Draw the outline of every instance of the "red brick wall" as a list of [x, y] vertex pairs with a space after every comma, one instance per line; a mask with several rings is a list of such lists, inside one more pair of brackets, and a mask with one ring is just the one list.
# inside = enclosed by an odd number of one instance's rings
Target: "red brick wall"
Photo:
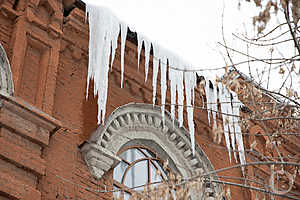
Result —
[[[20, 16], [13, 19], [0, 15], [1, 27], [0, 32], [1, 40], [11, 59], [19, 59], [21, 61], [11, 60], [14, 79], [16, 86], [16, 95], [29, 103], [50, 114], [62, 123], [63, 127], [59, 131], [52, 135], [48, 146], [42, 147], [41, 156], [46, 162], [45, 176], [40, 177], [35, 187], [40, 191], [42, 199], [111, 199], [110, 193], [98, 194], [80, 186], [96, 189], [104, 189], [104, 184], [111, 185], [110, 175], [106, 175], [103, 180], [97, 181], [92, 178], [78, 150], [78, 145], [88, 139], [90, 135], [97, 127], [97, 108], [96, 99], [91, 95], [93, 90], [91, 82], [89, 99], [85, 100], [86, 92], [86, 82], [88, 59], [88, 26], [84, 22], [84, 15], [83, 11], [76, 9], [67, 17], [63, 19], [65, 23], [60, 22], [62, 34], [55, 39], [49, 34], [45, 34], [43, 27], [34, 17], [30, 23], [25, 20], [21, 23], [21, 17], [28, 18], [28, 13], [30, 9], [25, 6], [25, 12], [20, 12]], [[117, 52], [112, 72], [109, 79], [109, 90], [107, 108], [107, 116], [118, 107], [131, 102], [152, 103], [152, 72], [150, 68], [148, 81], [144, 83], [144, 71], [142, 66], [139, 73], [137, 69], [137, 58], [136, 45], [127, 41], [125, 60], [125, 69], [124, 88], [120, 89], [120, 56]], [[212, 143], [212, 139], [208, 125], [206, 113], [200, 110], [196, 110], [195, 117], [197, 125], [196, 136], [197, 141], [209, 157], [216, 169], [228, 165], [227, 153], [221, 149], [216, 148]], [[19, 172], [15, 166], [0, 163], [3, 169], [13, 171], [15, 178], [29, 185], [33, 185], [32, 178], [24, 172]], [[54, 57], [50, 54], [45, 58], [45, 51], [53, 47], [59, 57]], [[52, 89], [47, 88], [43, 82], [48, 79], [55, 80], [55, 84]], [[39, 154], [41, 149], [28, 141], [31, 151]], [[47, 15], [46, 9], [39, 10], [37, 16]], [[58, 59], [55, 66], [48, 65], [51, 59]], [[49, 0], [50, 4], [58, 4], [55, 9], [60, 7], [60, 2]], [[51, 76], [47, 72], [52, 68], [58, 69]], [[26, 47], [21, 46], [17, 48], [17, 41], [21, 41]], [[12, 142], [21, 147], [26, 146], [21, 142]], [[46, 101], [51, 106], [46, 108], [42, 106]], [[240, 177], [240, 171], [235, 169], [234, 174]], [[53, 97], [45, 95], [44, 90], [48, 91]], [[159, 86], [158, 87], [158, 104], [160, 103]], [[51, 45], [54, 40], [60, 45]], [[27, 39], [29, 34], [35, 39]], [[145, 64], [142, 56], [141, 66]], [[233, 193], [234, 197], [242, 193]], [[14, 57], [8, 53], [13, 52]], [[41, 74], [41, 70], [46, 71]]]
[[[86, 98], [86, 83], [88, 60], [88, 26], [85, 22], [85, 15], [82, 10], [74, 9], [68, 17], [62, 17], [62, 1], [48, 0], [49, 5], [40, 5], [33, 1], [20, 0], [20, 5], [24, 5], [24, 9], [19, 10], [16, 15], [8, 1], [4, 1], [6, 6], [10, 6], [9, 15], [2, 10], [0, 14], [0, 40], [8, 54], [12, 65], [13, 76], [16, 88], [16, 96], [60, 121], [62, 128], [51, 136], [49, 144], [41, 146], [30, 140], [25, 140], [23, 136], [16, 136], [8, 130], [0, 132], [7, 142], [20, 148], [25, 149], [41, 157], [45, 162], [45, 174], [41, 176], [34, 176], [15, 165], [0, 160], [0, 173], [8, 173], [16, 180], [32, 187], [39, 191], [42, 200], [59, 199], [111, 199], [111, 193], [98, 193], [85, 189], [104, 190], [104, 185], [111, 186], [111, 174], [107, 174], [99, 181], [94, 180], [91, 176], [85, 163], [82, 159], [77, 147], [87, 139], [97, 127], [97, 103], [92, 94], [92, 81], [90, 84], [88, 101]], [[118, 107], [131, 102], [152, 103], [152, 72], [150, 67], [148, 81], [144, 83], [144, 72], [142, 67], [139, 73], [137, 69], [137, 58], [136, 45], [131, 42], [127, 41], [125, 60], [125, 69], [124, 88], [120, 89], [120, 56], [117, 52], [112, 72], [109, 75], [109, 87], [107, 109], [107, 116]], [[211, 129], [208, 125], [206, 112], [200, 109], [195, 109], [196, 135], [196, 140], [211, 161], [215, 169], [223, 168], [235, 164], [228, 161], [228, 154], [225, 148], [225, 144], [217, 145], [212, 142]], [[244, 190], [237, 187], [232, 187], [232, 199], [243, 199], [244, 195], [249, 195], [248, 190]], [[220, 175], [241, 177], [240, 168], [229, 172], [220, 173]], [[198, 92], [196, 95], [196, 104], [200, 105], [201, 99]], [[7, 199], [7, 194], [0, 193], [0, 199]], [[157, 103], [160, 104], [159, 86], [157, 87], [158, 95]], [[49, 18], [49, 13], [54, 12], [55, 19]], [[49, 23], [54, 26], [48, 34]], [[145, 65], [142, 55], [141, 66]], [[28, 38], [29, 34], [33, 39]], [[0, 7], [5, 5], [0, 3]], [[0, 191], [2, 186], [0, 181]]]

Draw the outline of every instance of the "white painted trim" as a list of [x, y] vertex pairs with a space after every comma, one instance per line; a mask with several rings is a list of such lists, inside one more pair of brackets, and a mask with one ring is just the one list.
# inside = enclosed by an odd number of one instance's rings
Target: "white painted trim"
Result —
[[4, 49], [0, 43], [0, 91], [8, 94], [11, 96], [13, 96], [14, 92], [14, 87], [12, 79], [12, 74], [8, 58]]
[[[165, 125], [163, 126], [160, 107], [147, 104], [143, 104], [131, 103], [117, 108], [108, 118], [104, 124], [98, 127], [89, 140], [82, 148], [83, 155], [94, 177], [98, 179], [101, 178], [104, 173], [118, 164], [120, 160], [117, 156], [118, 152], [129, 143], [138, 145], [141, 144], [147, 145], [155, 151], [162, 155], [166, 155], [161, 159], [170, 159], [178, 174], [179, 172], [184, 179], [195, 175], [196, 171], [204, 173], [215, 170], [206, 155], [197, 144], [195, 148], [195, 155], [193, 155], [188, 131], [183, 127], [179, 127], [179, 122], [176, 120], [173, 122], [169, 113], [166, 111], [165, 118]], [[109, 168], [105, 165], [102, 166], [98, 163], [88, 157], [89, 151], [98, 152], [98, 156], [91, 156], [102, 160], [102, 162], [111, 163], [111, 167]], [[221, 188], [214, 183], [205, 189], [207, 191], [213, 191], [214, 194], [221, 192]], [[93, 150], [95, 147], [97, 151]]]

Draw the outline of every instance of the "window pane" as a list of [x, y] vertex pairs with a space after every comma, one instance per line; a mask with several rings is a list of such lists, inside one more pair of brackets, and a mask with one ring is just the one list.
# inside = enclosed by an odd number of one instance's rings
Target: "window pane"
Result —
[[[122, 194], [124, 196], [124, 200], [128, 200], [129, 199], [131, 195], [129, 193], [122, 191], [117, 191], [119, 192], [114, 192], [113, 195], [114, 197], [119, 198], [121, 197]], [[114, 187], [114, 190], [116, 190], [120, 188]]]
[[[158, 161], [156, 159], [157, 158], [156, 154], [149, 150], [141, 147], [136, 148], [128, 149], [119, 155], [123, 160], [114, 170], [114, 179], [119, 182], [124, 186], [132, 189], [138, 191], [143, 191], [146, 184], [155, 182], [159, 182], [157, 184], [164, 180], [167, 180], [166, 172], [162, 168], [162, 164]], [[115, 193], [124, 197], [124, 199], [128, 199], [131, 192], [126, 189], [127, 193], [121, 192]], [[155, 177], [157, 171], [161, 172]], [[143, 160], [134, 163], [134, 162], [141, 159]], [[122, 178], [125, 180], [122, 182]], [[154, 185], [152, 183], [150, 187]], [[149, 159], [154, 159], [150, 161]]]
[[146, 155], [146, 156], [151, 158], [155, 158], [155, 154], [145, 149], [140, 148], [142, 149], [139, 150], [143, 151]]
[[[137, 163], [129, 169], [129, 170], [125, 178], [124, 185], [131, 188], [134, 187], [146, 184], [148, 179], [148, 169], [147, 160], [145, 160]], [[137, 188], [137, 190], [143, 190], [143, 188]]]
[[[113, 192], [113, 196], [117, 198], [120, 198], [121, 192], [119, 191], [115, 191], [117, 192]], [[119, 188], [114, 186], [114, 190], [119, 190]]]
[[119, 181], [117, 182], [121, 182], [123, 176], [125, 171], [128, 166], [126, 163], [122, 162], [121, 162], [117, 165], [118, 166], [114, 168], [114, 171], [113, 176], [114, 180]]
[[132, 162], [139, 159], [144, 158], [146, 157], [138, 150], [134, 148], [135, 149], [129, 149], [121, 154], [120, 157], [127, 161], [131, 163]]
[[[164, 180], [167, 180], [167, 178], [164, 172], [160, 167], [160, 166], [157, 161], [152, 160], [151, 164], [150, 165], [150, 173], [151, 183], [157, 183], [155, 184], [151, 184], [151, 187], [159, 185], [163, 180], [164, 177]], [[158, 172], [159, 170], [160, 174]]]
[[125, 192], [124, 193], [124, 200], [128, 200], [129, 199], [131, 195], [129, 193]]
[[162, 177], [166, 180], [167, 180], [167, 176], [165, 172], [161, 166], [161, 165], [158, 161], [154, 160], [152, 160], [152, 166], [155, 167], [161, 171], [161, 177]]

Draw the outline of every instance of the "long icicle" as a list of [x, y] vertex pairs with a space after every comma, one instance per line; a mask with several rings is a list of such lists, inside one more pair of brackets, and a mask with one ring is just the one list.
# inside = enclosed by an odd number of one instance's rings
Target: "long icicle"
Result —
[[217, 106], [218, 98], [217, 85], [215, 79], [211, 79], [211, 81], [213, 85], [213, 89], [212, 94], [213, 92], [212, 101], [212, 105], [211, 105], [213, 120], [213, 124], [217, 129], [218, 123], [217, 125], [217, 120], [218, 104]]
[[231, 144], [230, 142], [228, 125], [229, 120], [227, 115], [225, 115], [229, 113], [228, 112], [229, 103], [226, 102], [225, 93], [225, 91], [223, 91], [228, 89], [222, 85], [224, 84], [218, 83], [219, 93], [219, 99], [221, 106], [221, 110], [223, 123], [223, 127], [225, 139], [226, 145], [228, 152], [230, 163], [231, 161]]
[[208, 120], [209, 125], [211, 125], [211, 122], [210, 117], [212, 113], [211, 110], [212, 101], [212, 97], [213, 93], [212, 90], [209, 85], [210, 81], [209, 83], [210, 80], [207, 74], [204, 78], [205, 78], [205, 90], [207, 106]]
[[147, 81], [148, 75], [149, 66], [150, 54], [151, 46], [151, 42], [147, 40], [143, 40], [145, 49], [144, 53], [145, 51], [145, 82]]
[[189, 130], [190, 134], [190, 138], [192, 146], [192, 151], [194, 156], [195, 152], [195, 131], [194, 122], [193, 117], [194, 119], [193, 113], [194, 115], [193, 111], [194, 111], [192, 102], [193, 102], [194, 89], [196, 84], [195, 76], [196, 77], [195, 73], [191, 72], [185, 72], [184, 75], [185, 87], [186, 97], [187, 115]]
[[237, 162], [236, 147], [235, 138], [235, 133], [234, 126], [233, 121], [234, 123], [233, 112], [231, 102], [232, 102], [231, 98], [231, 94], [227, 89], [226, 87], [225, 92], [226, 102], [229, 102], [229, 104], [227, 108], [228, 110], [229, 127], [230, 131], [231, 145], [231, 146], [233, 150], [233, 154], [236, 162]]
[[137, 50], [138, 56], [138, 72], [140, 68], [140, 56], [142, 48], [143, 41], [142, 36], [142, 35], [137, 33], [138, 46]]
[[176, 72], [172, 67], [170, 68], [169, 69], [169, 73], [170, 87], [171, 103], [171, 108], [170, 113], [171, 111], [171, 117], [174, 123], [175, 117], [175, 112], [176, 96]]
[[90, 29], [90, 34], [89, 49], [90, 47], [89, 58], [88, 76], [87, 85], [87, 98], [88, 96], [89, 82], [92, 78], [94, 81], [94, 96], [98, 95], [98, 123], [104, 122], [106, 109], [107, 95], [108, 81], [109, 63], [110, 51], [113, 39], [116, 34], [111, 33], [114, 31], [118, 31], [118, 29], [111, 28], [119, 25], [117, 20], [114, 16], [109, 10], [98, 7], [86, 5], [88, 6], [86, 8], [89, 15]]
[[[125, 49], [128, 26], [115, 17], [108, 9], [86, 4], [86, 10], [89, 17], [90, 36], [89, 47], [89, 61], [87, 87], [87, 94], [86, 98], [88, 98], [89, 81], [94, 79], [94, 96], [98, 95], [98, 123], [104, 122], [105, 114], [107, 98], [108, 79], [109, 65], [111, 68], [115, 57], [115, 51], [117, 48], [118, 37], [121, 31], [121, 87], [123, 87]], [[167, 61], [172, 67], [181, 68], [188, 65], [177, 56], [161, 48], [159, 45], [153, 44], [144, 36], [138, 34], [138, 69], [140, 62], [140, 56], [143, 43], [145, 48], [145, 81], [147, 81], [151, 46], [152, 44], [154, 57], [153, 64], [153, 103], [155, 103], [156, 97], [156, 89], [158, 69], [160, 62], [161, 80], [161, 107], [163, 122], [166, 98], [167, 84]], [[193, 81], [193, 73], [189, 73], [169, 68], [169, 79], [171, 83], [171, 115], [174, 120], [175, 116], [175, 104], [178, 103], [178, 115], [180, 126], [183, 124], [183, 111], [184, 95], [186, 98], [188, 123], [193, 151], [195, 146], [194, 137], [193, 106], [195, 95], [194, 90], [195, 84]], [[232, 105], [226, 102], [231, 102], [231, 98], [230, 93], [223, 84], [223, 92], [216, 93], [217, 86], [221, 89], [221, 83], [217, 84], [213, 79], [211, 79], [209, 74], [204, 74], [206, 82], [205, 90], [207, 99], [208, 119], [211, 125], [210, 117], [212, 116], [214, 125], [216, 125], [216, 113], [210, 111], [217, 111], [217, 97], [221, 103], [221, 111], [226, 114], [233, 115], [239, 115], [239, 111], [237, 108], [238, 97], [233, 96], [234, 100]], [[237, 159], [235, 149], [236, 144], [239, 151], [239, 156], [241, 163], [245, 163], [243, 140], [240, 127], [237, 123], [238, 117], [229, 116], [225, 123], [224, 120], [227, 116], [223, 116], [223, 120], [224, 131], [227, 149], [230, 150], [230, 146], [232, 147], [236, 161]], [[210, 81], [213, 85], [213, 89], [209, 87]], [[108, 62], [111, 55], [111, 63]], [[176, 100], [176, 94], [178, 97]], [[229, 124], [226, 124], [228, 120]]]
[[[114, 22], [112, 22], [111, 25], [112, 26], [111, 29], [112, 30], [111, 33], [111, 39], [112, 37], [111, 46], [112, 51], [111, 55], [112, 53], [111, 60], [111, 69], [112, 71], [112, 67], [114, 62], [115, 54], [118, 44], [118, 38], [120, 31], [120, 27], [118, 23]], [[115, 20], [117, 19], [113, 19], [111, 20]]]
[[167, 58], [165, 56], [161, 56], [163, 57], [160, 57], [161, 63], [161, 94], [161, 110], [163, 122], [163, 125], [165, 122], [165, 104], [166, 100], [167, 84], [166, 76], [167, 74]]
[[179, 70], [181, 71], [177, 71], [177, 89], [178, 99], [177, 103], [178, 107], [178, 116], [179, 126], [182, 127], [183, 125], [183, 112], [184, 108], [183, 110], [184, 102], [184, 93], [183, 76], [183, 71]]
[[[234, 122], [235, 134], [237, 146], [238, 147], [240, 163], [243, 164], [247, 163], [246, 162], [244, 148], [243, 138], [242, 135], [242, 131], [238, 123], [239, 121], [239, 117], [234, 117]], [[241, 104], [237, 96], [237, 94], [233, 94], [233, 114], [237, 116], [239, 116], [239, 111]], [[242, 167], [242, 170], [244, 176], [244, 167]]]
[[125, 50], [126, 42], [128, 27], [126, 24], [122, 23], [121, 24], [121, 88], [123, 88], [124, 72], [124, 63], [125, 57], [124, 59]]
[[156, 47], [158, 46], [153, 46], [153, 78], [152, 82], [153, 86], [153, 105], [155, 105], [156, 100], [156, 96], [157, 82], [157, 78], [159, 66], [159, 58], [158, 60], [159, 52], [159, 48]]

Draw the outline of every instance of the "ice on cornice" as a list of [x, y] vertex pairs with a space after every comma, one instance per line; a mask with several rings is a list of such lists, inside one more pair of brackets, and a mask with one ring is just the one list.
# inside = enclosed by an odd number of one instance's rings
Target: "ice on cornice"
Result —
[[194, 127], [194, 123], [193, 116], [194, 116], [193, 112], [194, 90], [194, 89], [196, 85], [196, 78], [195, 73], [191, 72], [185, 72], [184, 75], [185, 87], [185, 91], [187, 111], [188, 127], [189, 125], [190, 137], [192, 146], [193, 154], [195, 153], [195, 144]]
[[[140, 54], [144, 45], [145, 65], [145, 81], [147, 81], [150, 57], [151, 46], [153, 50], [153, 77], [152, 81], [153, 87], [153, 105], [156, 101], [158, 71], [160, 67], [161, 109], [163, 122], [164, 124], [166, 97], [168, 84], [167, 83], [167, 72], [170, 82], [171, 104], [171, 116], [174, 121], [175, 117], [175, 110], [177, 106], [179, 125], [183, 126], [183, 116], [184, 106], [186, 106], [188, 124], [193, 152], [195, 147], [194, 112], [194, 106], [196, 79], [196, 73], [189, 71], [190, 64], [182, 60], [176, 55], [149, 40], [141, 34], [137, 33], [138, 69], [140, 66]], [[98, 95], [98, 123], [103, 123], [105, 119], [105, 115], [107, 99], [108, 81], [108, 77], [109, 69], [112, 65], [115, 57], [115, 52], [117, 48], [119, 35], [121, 35], [121, 88], [123, 84], [125, 66], [124, 63], [126, 41], [128, 26], [115, 17], [108, 9], [95, 6], [87, 3], [86, 10], [89, 17], [90, 36], [89, 45], [89, 61], [87, 83], [87, 98], [88, 96], [89, 83], [92, 78], [94, 81], [94, 96]], [[237, 160], [236, 151], [236, 144], [239, 154], [240, 163], [245, 164], [244, 145], [240, 127], [238, 123], [239, 109], [240, 103], [235, 93], [231, 92], [221, 83], [217, 83], [214, 76], [210, 72], [202, 74], [206, 82], [205, 89], [208, 117], [209, 122], [211, 126], [220, 126], [217, 121], [220, 116], [223, 120], [223, 127], [226, 145], [231, 161], [231, 149], [233, 150], [235, 159]], [[218, 101], [221, 105], [221, 115], [217, 115], [218, 111]], [[109, 62], [111, 55], [111, 64]]]
[[231, 142], [231, 149], [232, 147], [234, 157], [236, 162], [237, 162], [236, 150], [235, 141], [235, 133], [234, 124], [233, 111], [232, 104], [231, 93], [227, 90], [225, 90], [226, 105], [227, 104], [229, 104], [228, 111], [229, 126]]
[[[175, 105], [177, 105], [178, 109], [178, 117], [180, 128], [183, 124], [183, 114], [184, 98], [184, 94], [183, 87], [184, 89], [183, 82], [183, 70], [176, 70], [175, 68], [179, 66], [183, 66], [183, 62], [178, 59], [178, 57], [174, 57], [171, 55], [169, 55], [169, 64], [170, 68], [169, 69], [170, 73], [169, 73], [171, 97], [171, 115], [173, 119], [175, 115]], [[177, 100], [176, 102], [176, 98], [177, 96]]]
[[98, 95], [98, 123], [104, 122], [105, 117], [106, 106], [107, 96], [108, 80], [109, 64], [109, 60], [111, 52], [112, 44], [115, 42], [117, 33], [119, 32], [119, 28], [120, 21], [107, 9], [93, 6], [86, 4], [86, 10], [89, 16], [90, 30], [89, 53], [88, 80], [87, 78], [87, 98], [88, 96], [89, 82], [92, 78], [94, 81], [94, 96]]
[[[234, 121], [235, 137], [238, 149], [240, 162], [241, 164], [245, 164], [246, 162], [244, 148], [243, 138], [242, 135], [242, 131], [240, 127], [238, 121], [239, 123], [239, 108], [240, 108], [242, 104], [239, 99], [238, 100], [237, 94], [233, 94], [232, 106], [233, 108]], [[242, 167], [242, 171], [244, 174], [244, 167]]]
[[230, 163], [231, 161], [231, 145], [229, 135], [228, 120], [225, 120], [229, 117], [225, 114], [228, 114], [228, 112], [230, 105], [231, 104], [227, 103], [226, 102], [225, 94], [228, 93], [227, 89], [223, 84], [219, 83], [218, 84], [219, 92], [218, 97], [219, 95], [219, 101], [224, 103], [221, 103], [221, 110], [223, 122], [223, 126], [225, 141], [229, 156]]
[[[218, 112], [217, 101], [218, 96], [217, 95], [217, 86], [214, 78], [212, 78], [209, 74], [205, 74], [205, 78], [206, 82], [205, 88], [207, 104], [207, 108], [209, 124], [213, 125], [211, 126], [217, 127], [216, 113]], [[211, 123], [210, 119], [210, 115], [212, 115], [213, 121], [213, 123]], [[210, 85], [211, 83], [212, 87]]]

